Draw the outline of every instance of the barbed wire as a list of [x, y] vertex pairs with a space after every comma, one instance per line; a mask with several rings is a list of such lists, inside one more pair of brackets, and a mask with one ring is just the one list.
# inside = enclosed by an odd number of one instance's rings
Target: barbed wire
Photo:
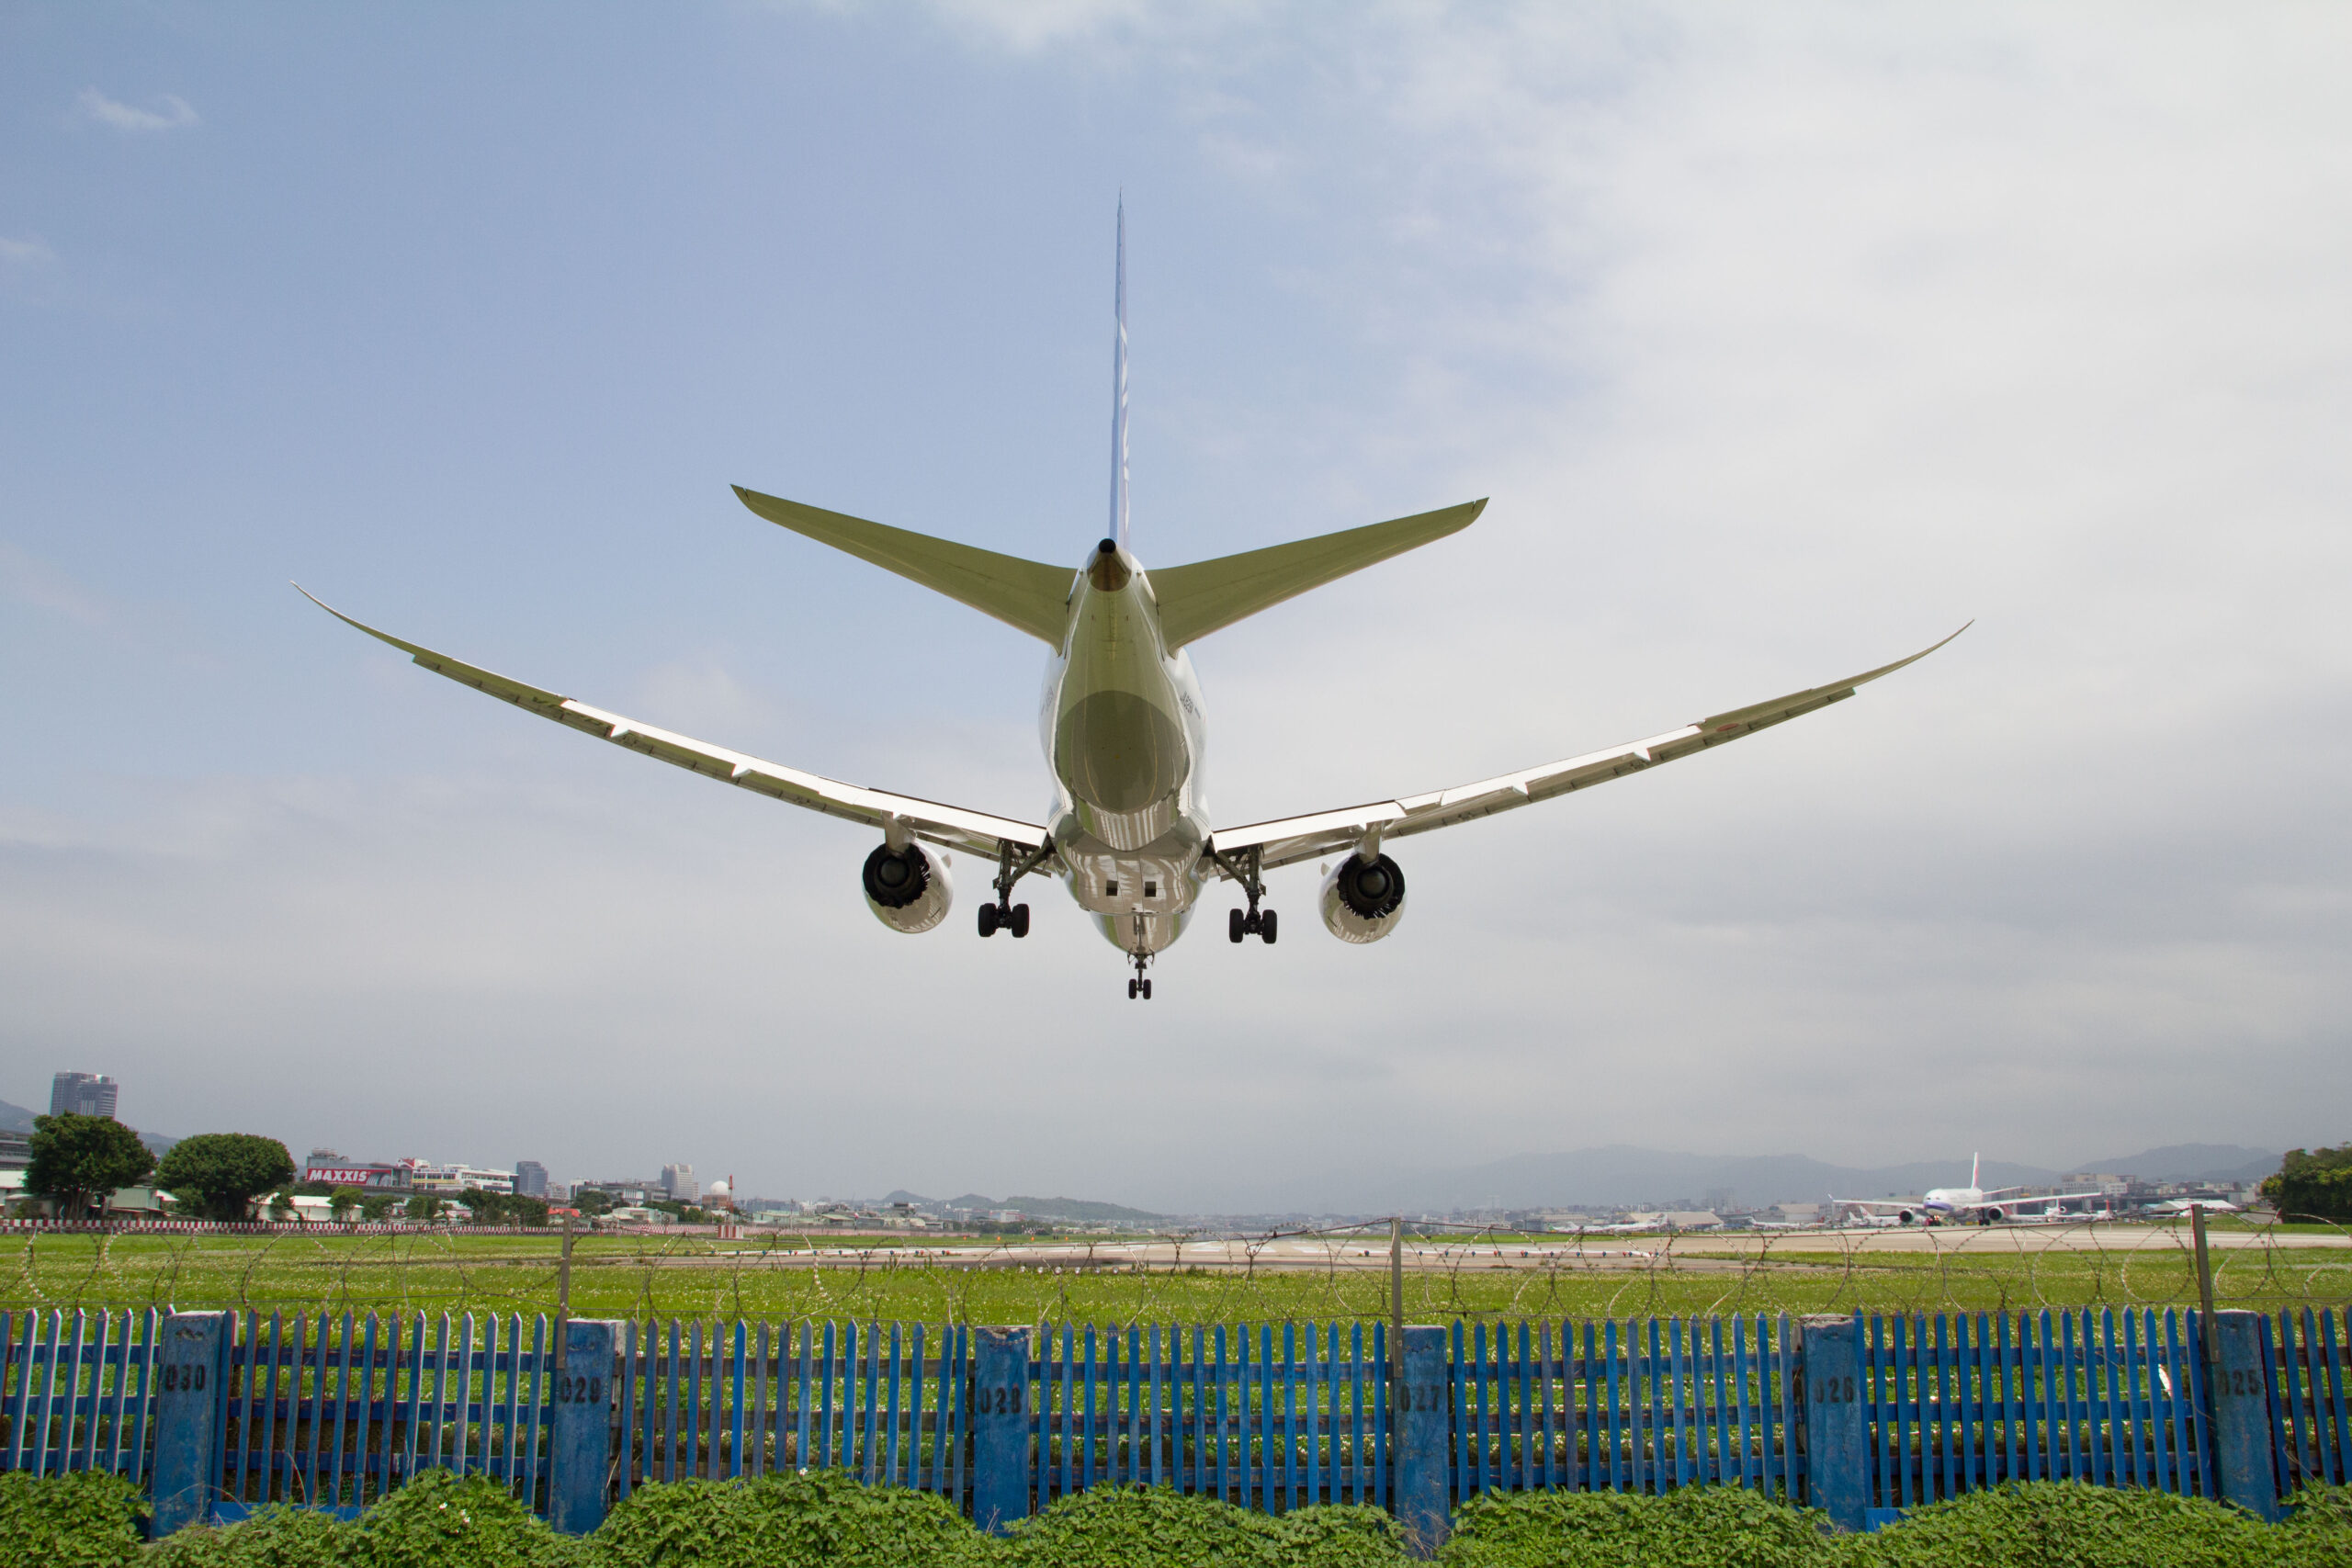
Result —
[[[571, 1316], [1090, 1323], [1120, 1328], [1155, 1322], [1346, 1321], [1390, 1316], [1387, 1220], [1233, 1235], [1131, 1235], [956, 1241], [749, 1229], [736, 1237], [625, 1231], [582, 1233], [571, 1262]], [[1603, 1318], [1862, 1310], [1895, 1314], [2195, 1305], [2199, 1296], [2192, 1246], [2185, 1224], [2108, 1223], [1774, 1231], [1515, 1233], [1498, 1226], [1412, 1221], [1405, 1237], [1403, 1313], [1413, 1319]], [[0, 1308], [226, 1307], [241, 1311], [551, 1313], [557, 1308], [560, 1238], [555, 1233], [482, 1235], [422, 1229], [380, 1235], [18, 1234], [0, 1238]], [[2352, 1304], [2352, 1234], [2337, 1224], [2218, 1222], [2210, 1232], [2213, 1299], [2221, 1306], [2321, 1308]]]

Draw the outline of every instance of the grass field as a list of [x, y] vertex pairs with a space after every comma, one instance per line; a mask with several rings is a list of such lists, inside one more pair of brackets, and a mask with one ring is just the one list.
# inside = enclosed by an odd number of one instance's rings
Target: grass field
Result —
[[[795, 1238], [730, 1241], [596, 1234], [576, 1244], [570, 1311], [581, 1316], [915, 1319], [977, 1323], [1321, 1320], [1386, 1316], [1390, 1307], [1385, 1255], [1317, 1267], [1294, 1259], [1246, 1268], [1138, 1269], [1064, 1250], [1051, 1262], [1032, 1248], [1004, 1247], [980, 1265], [917, 1259], [888, 1245], [810, 1251]], [[1631, 1317], [1664, 1314], [1971, 1310], [2195, 1305], [2195, 1281], [2184, 1247], [2103, 1246], [2030, 1252], [1975, 1242], [1939, 1253], [1855, 1250], [1830, 1237], [1803, 1236], [1747, 1251], [1691, 1239], [1647, 1246], [1652, 1256], [1519, 1262], [1495, 1239], [1423, 1260], [1406, 1274], [1404, 1311], [1418, 1322], [1462, 1316]], [[299, 1311], [552, 1312], [558, 1301], [558, 1238], [422, 1234], [365, 1236], [19, 1235], [0, 1239], [0, 1308], [161, 1306]], [[2217, 1303], [2244, 1307], [2340, 1306], [2352, 1301], [2352, 1247], [2259, 1247], [2215, 1253]]]

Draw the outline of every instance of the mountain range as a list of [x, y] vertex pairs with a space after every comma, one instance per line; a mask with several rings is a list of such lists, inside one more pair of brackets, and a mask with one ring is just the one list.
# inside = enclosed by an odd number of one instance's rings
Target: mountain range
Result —
[[[38, 1113], [29, 1109], [0, 1100], [0, 1132], [30, 1133], [34, 1130], [34, 1119]], [[147, 1132], [140, 1132], [137, 1136], [159, 1160], [179, 1139]]]

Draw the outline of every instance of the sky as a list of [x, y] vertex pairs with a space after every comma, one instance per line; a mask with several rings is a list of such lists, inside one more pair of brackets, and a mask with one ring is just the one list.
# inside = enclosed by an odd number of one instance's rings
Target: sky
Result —
[[[165, 1134], [250, 1130], [357, 1156], [544, 1162], [560, 1178], [642, 1175], [677, 1160], [763, 1195], [1066, 1193], [1167, 1211], [1333, 1208], [1388, 1175], [1608, 1144], [1874, 1164], [1970, 1154], [2067, 1169], [2164, 1143], [2312, 1145], [2352, 1139], [2352, 637], [2341, 604], [2352, 572], [2352, 15], [2331, 6], [1177, 6], [1172, 5], [0, 5], [0, 1098], [41, 1107], [56, 1069], [115, 1074], [126, 1121]], [[289, 581], [379, 626], [591, 704], [833, 777], [1035, 820], [1050, 795], [1034, 718], [1042, 649], [1015, 631], [751, 516], [730, 482], [1033, 558], [1075, 563], [1106, 518], [1114, 212], [1125, 199], [1129, 249], [1134, 546], [1148, 568], [1491, 497], [1475, 528], [1204, 640], [1212, 815], [1238, 823], [1455, 784], [1622, 741], [1878, 665], [1974, 621], [1951, 647], [1826, 712], [1669, 769], [1400, 846], [1412, 896], [1394, 937], [1360, 950], [1317, 929], [1312, 865], [1272, 877], [1282, 942], [1228, 946], [1222, 886], [1133, 1004], [1119, 955], [1042, 883], [1029, 941], [975, 941], [976, 865], [943, 929], [910, 940], [870, 919], [855, 886], [868, 833], [622, 754], [428, 675], [317, 612]]]

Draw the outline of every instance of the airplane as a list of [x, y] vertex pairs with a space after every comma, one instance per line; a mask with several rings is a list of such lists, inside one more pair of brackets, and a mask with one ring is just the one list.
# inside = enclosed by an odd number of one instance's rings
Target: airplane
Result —
[[2052, 1204], [2103, 1196], [2098, 1191], [2040, 1195], [2029, 1198], [2007, 1198], [2002, 1195], [2022, 1192], [2023, 1188], [2013, 1186], [1985, 1190], [1978, 1186], [1980, 1156], [1973, 1155], [1970, 1182], [1965, 1188], [1934, 1188], [1919, 1197], [1873, 1200], [1829, 1198], [1840, 1210], [1863, 1211], [1856, 1217], [1867, 1225], [1891, 1223], [1905, 1226], [1917, 1221], [1932, 1226], [1949, 1222], [1968, 1223], [1972, 1218], [1981, 1225], [2030, 1217], [2018, 1213], [2022, 1206]]
[[1132, 965], [1128, 998], [1151, 998], [1150, 964], [1183, 932], [1211, 881], [1236, 883], [1247, 905], [1228, 910], [1228, 941], [1277, 942], [1278, 912], [1268, 905], [1266, 874], [1299, 862], [1328, 860], [1316, 906], [1328, 931], [1349, 944], [1372, 944], [1396, 931], [1406, 905], [1406, 877], [1388, 850], [1397, 840], [1560, 796], [1703, 751], [1835, 704], [1952, 640], [1844, 679], [1710, 716], [1644, 739], [1468, 784], [1254, 823], [1216, 826], [1201, 790], [1205, 707], [1190, 650], [1211, 634], [1313, 589], [1469, 527], [1487, 506], [1484, 499], [1290, 543], [1148, 572], [1132, 547], [1128, 483], [1128, 344], [1123, 205], [1117, 229], [1109, 530], [1074, 568], [1030, 561], [736, 487], [738, 500], [761, 518], [910, 580], [1035, 637], [1048, 647], [1040, 718], [1054, 796], [1043, 821], [1026, 821], [852, 784], [704, 742], [488, 671], [363, 624], [295, 587], [345, 623], [409, 654], [417, 665], [567, 727], [759, 795], [860, 824], [881, 834], [860, 871], [866, 904], [886, 927], [911, 935], [936, 929], [952, 908], [951, 852], [961, 851], [993, 867], [993, 898], [978, 908], [978, 933], [1026, 938], [1031, 914], [1012, 895], [1023, 877], [1050, 874]]

